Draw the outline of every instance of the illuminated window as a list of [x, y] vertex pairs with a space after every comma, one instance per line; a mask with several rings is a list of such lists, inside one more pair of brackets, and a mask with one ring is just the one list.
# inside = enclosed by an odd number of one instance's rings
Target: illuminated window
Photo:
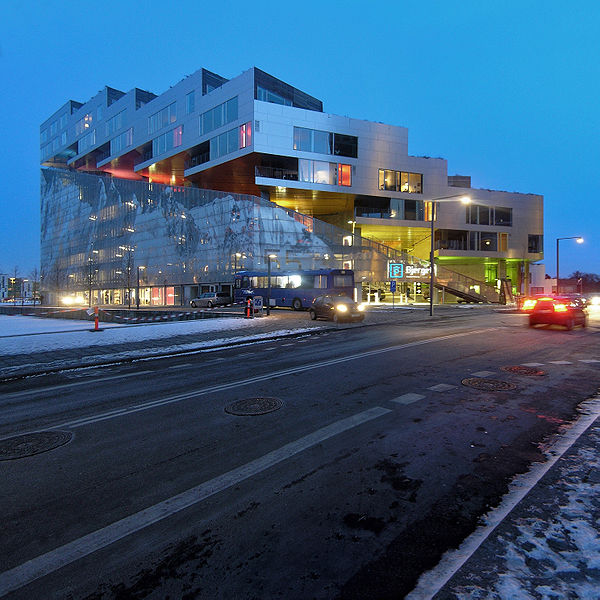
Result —
[[506, 233], [501, 233], [500, 236], [500, 251], [505, 253], [508, 249], [508, 234]]
[[180, 125], [174, 129], [163, 134], [152, 141], [152, 156], [155, 157], [181, 145], [182, 143], [182, 126]]
[[338, 166], [338, 185], [343, 186], [351, 186], [352, 182], [351, 165], [341, 164], [341, 162]]
[[245, 148], [251, 145], [252, 141], [251, 121], [240, 126], [239, 131], [240, 133], [239, 148]]
[[397, 191], [408, 193], [422, 193], [423, 175], [419, 173], [412, 173], [389, 170], [379, 169], [378, 186], [380, 190]]
[[82, 133], [91, 127], [93, 120], [92, 114], [86, 114], [83, 118], [77, 121], [75, 125], [75, 134], [78, 135]]

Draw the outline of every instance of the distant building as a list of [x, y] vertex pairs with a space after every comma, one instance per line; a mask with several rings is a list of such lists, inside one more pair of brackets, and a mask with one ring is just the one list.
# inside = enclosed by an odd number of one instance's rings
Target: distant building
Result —
[[[277, 254], [275, 269], [333, 267], [354, 269], [358, 281], [389, 289], [390, 265], [429, 265], [432, 200], [439, 199], [435, 229], [438, 286], [443, 287], [445, 302], [463, 296], [499, 299], [502, 280], [514, 294], [527, 292], [530, 264], [543, 258], [543, 196], [472, 188], [470, 176], [447, 174], [447, 160], [409, 155], [407, 128], [324, 113], [322, 101], [254, 67], [230, 80], [202, 68], [158, 96], [136, 88], [126, 93], [107, 87], [85, 103], [68, 101], [41, 125], [42, 201], [42, 288], [54, 295], [73, 291], [107, 304], [125, 304], [138, 289], [143, 304], [183, 304], [204, 288], [230, 286], [235, 268], [262, 268], [266, 252]], [[414, 269], [415, 279], [398, 276], [408, 270], [397, 268], [399, 295], [404, 298], [418, 280], [424, 297], [429, 293], [426, 269]], [[468, 193], [472, 204], [464, 206], [456, 199]]]

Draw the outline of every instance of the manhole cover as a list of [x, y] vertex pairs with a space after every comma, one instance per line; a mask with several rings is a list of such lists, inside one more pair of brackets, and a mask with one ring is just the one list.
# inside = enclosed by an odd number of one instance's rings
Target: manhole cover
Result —
[[514, 366], [507, 366], [501, 367], [502, 370], [508, 372], [521, 375], [532, 376], [542, 376], [546, 374], [546, 372], [538, 368], [518, 365]]
[[225, 409], [226, 412], [233, 415], [243, 416], [262, 415], [279, 409], [283, 404], [281, 400], [271, 397], [259, 397], [257, 398], [251, 398], [240, 400], [229, 405]]
[[67, 443], [71, 440], [73, 435], [71, 432], [57, 431], [45, 431], [41, 432], [20, 435], [5, 439], [0, 441], [0, 461], [19, 459], [55, 449]]
[[486, 391], [503, 391], [516, 389], [516, 385], [511, 383], [492, 379], [482, 378], [467, 378], [462, 380], [463, 385]]

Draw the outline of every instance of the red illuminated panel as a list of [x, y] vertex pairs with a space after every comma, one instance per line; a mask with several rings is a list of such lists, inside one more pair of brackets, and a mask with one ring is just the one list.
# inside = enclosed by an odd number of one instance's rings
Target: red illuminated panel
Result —
[[240, 126], [240, 149], [245, 148], [251, 145], [252, 140], [251, 129], [251, 121]]
[[343, 186], [352, 186], [351, 178], [352, 180], [351, 173], [351, 165], [342, 164], [338, 164], [338, 185]]

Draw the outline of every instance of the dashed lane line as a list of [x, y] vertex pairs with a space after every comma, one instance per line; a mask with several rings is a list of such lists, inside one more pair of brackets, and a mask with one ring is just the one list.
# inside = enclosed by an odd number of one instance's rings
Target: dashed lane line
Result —
[[421, 394], [415, 393], [407, 393], [395, 398], [391, 401], [400, 404], [407, 405], [416, 402], [425, 398], [426, 396]]
[[66, 427], [78, 427], [151, 409], [182, 401], [232, 389], [243, 386], [290, 375], [310, 371], [316, 369], [333, 366], [356, 360], [429, 344], [497, 330], [499, 328], [487, 328], [485, 329], [451, 334], [430, 338], [363, 352], [351, 355], [320, 361], [286, 369], [267, 373], [244, 379], [193, 390], [185, 393], [177, 394], [131, 406], [61, 423], [48, 428], [54, 429]]
[[357, 427], [393, 411], [380, 407], [374, 407], [331, 424], [301, 438], [248, 463], [100, 529], [26, 562], [0, 574], [0, 597], [17, 590], [26, 585], [113, 543], [167, 518], [216, 494], [240, 483], [334, 436]]

